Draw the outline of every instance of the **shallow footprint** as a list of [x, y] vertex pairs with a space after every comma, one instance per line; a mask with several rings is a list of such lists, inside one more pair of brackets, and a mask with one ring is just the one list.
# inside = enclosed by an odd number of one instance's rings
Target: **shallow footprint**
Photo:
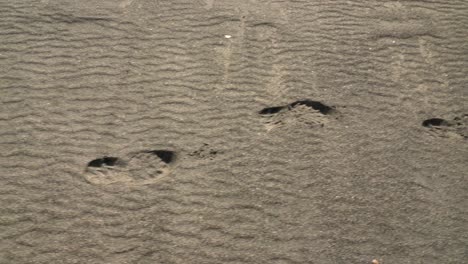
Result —
[[222, 153], [223, 152], [219, 150], [214, 148], [208, 144], [207, 143], [203, 143], [203, 145], [196, 150], [189, 153], [188, 155], [195, 158], [199, 160], [214, 160], [217, 156], [218, 155]]
[[155, 183], [168, 175], [175, 160], [175, 154], [173, 151], [163, 150], [149, 150], [130, 153], [121, 158], [115, 157], [104, 157], [92, 160], [88, 164], [84, 176], [87, 182], [96, 185], [105, 185], [121, 183], [132, 185], [143, 185]]

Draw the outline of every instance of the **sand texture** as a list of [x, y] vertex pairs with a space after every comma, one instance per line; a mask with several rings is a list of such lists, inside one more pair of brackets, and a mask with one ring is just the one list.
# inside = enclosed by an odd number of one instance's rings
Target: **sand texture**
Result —
[[382, 264], [468, 264], [468, 0], [390, 1], [268, 0], [0, 0], [0, 264], [111, 264], [190, 263], [341, 264], [378, 262]]

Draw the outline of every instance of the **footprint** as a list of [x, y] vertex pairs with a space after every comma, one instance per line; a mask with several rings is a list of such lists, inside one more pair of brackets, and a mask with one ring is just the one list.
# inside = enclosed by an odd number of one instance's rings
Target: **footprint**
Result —
[[322, 103], [317, 101], [307, 100], [301, 100], [303, 101], [298, 101], [294, 102], [289, 105], [290, 108], [293, 108], [297, 106], [303, 105], [318, 111], [324, 115], [327, 115], [332, 113], [333, 111], [334, 113], [334, 108], [333, 108]]
[[171, 169], [176, 157], [175, 152], [166, 150], [150, 150], [148, 151], [140, 151], [127, 154], [120, 158], [118, 157], [109, 157], [107, 156], [90, 161], [87, 166], [84, 176], [85, 180], [90, 183], [96, 185], [105, 185], [121, 183], [132, 185], [142, 185], [155, 183], [170, 174]]
[[422, 122], [422, 126], [427, 128], [432, 135], [440, 137], [458, 138], [462, 138], [467, 139], [468, 137], [468, 114], [461, 116], [457, 116], [451, 120], [448, 120], [440, 118], [433, 118], [427, 119]]
[[118, 158], [114, 157], [104, 157], [102, 158], [96, 159], [91, 161], [88, 163], [88, 167], [99, 167], [110, 166], [114, 166], [119, 160]]
[[262, 109], [259, 113], [261, 115], [269, 115], [278, 113], [283, 110], [287, 110], [288, 107], [286, 106], [279, 106], [277, 107], [270, 107]]
[[201, 146], [201, 147], [187, 155], [194, 157], [198, 159], [207, 160], [211, 160], [215, 159], [218, 154], [221, 154], [221, 151], [215, 149], [211, 147], [210, 146], [209, 144], [205, 143]]
[[450, 126], [449, 122], [446, 120], [439, 118], [429, 118], [431, 119], [424, 120], [422, 124], [424, 127], [428, 127], [430, 128], [435, 127]]
[[329, 120], [328, 115], [335, 115], [338, 113], [335, 108], [324, 104], [318, 101], [308, 100], [300, 100], [289, 104], [281, 106], [269, 107], [263, 109], [258, 113], [266, 118], [267, 117], [265, 125], [268, 131], [274, 128], [286, 125], [299, 125], [309, 127], [321, 126], [322, 128]]

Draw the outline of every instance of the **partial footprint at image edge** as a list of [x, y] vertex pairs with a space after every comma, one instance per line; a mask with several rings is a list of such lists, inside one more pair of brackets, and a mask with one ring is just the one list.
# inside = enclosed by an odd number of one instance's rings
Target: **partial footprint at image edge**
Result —
[[88, 162], [85, 172], [84, 177], [88, 183], [96, 185], [106, 185], [119, 183], [133, 185], [142, 185], [151, 184], [156, 182], [170, 174], [173, 163], [174, 164], [176, 157], [175, 152], [167, 150], [144, 150], [146, 151], [133, 152], [128, 154], [121, 158], [117, 157], [105, 156], [101, 158], [95, 159]]

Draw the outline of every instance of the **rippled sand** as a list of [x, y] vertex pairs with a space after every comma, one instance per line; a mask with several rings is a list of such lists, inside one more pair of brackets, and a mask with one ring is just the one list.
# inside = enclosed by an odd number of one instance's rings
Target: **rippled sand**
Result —
[[0, 263], [94, 263], [99, 264], [190, 263], [357, 263], [465, 263], [468, 245], [468, 2], [464, 0], [442, 1], [242, 1], [226, 0], [24, 1], [0, 1]]

